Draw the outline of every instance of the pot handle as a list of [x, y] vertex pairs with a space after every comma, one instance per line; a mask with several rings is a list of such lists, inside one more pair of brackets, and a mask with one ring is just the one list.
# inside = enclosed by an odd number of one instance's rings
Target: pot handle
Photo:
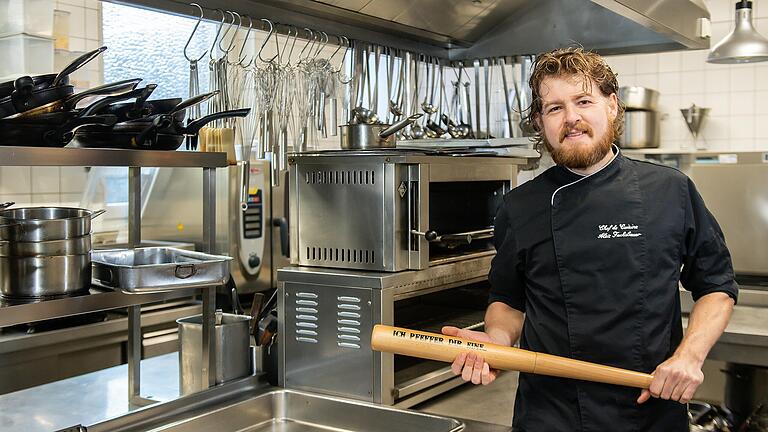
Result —
[[134, 90], [142, 79], [140, 78], [134, 78], [101, 85], [70, 96], [64, 101], [64, 110], [73, 110], [79, 102], [89, 96], [99, 96], [103, 95], [107, 96]]
[[208, 115], [192, 122], [184, 128], [183, 133], [190, 135], [197, 134], [204, 125], [213, 121], [225, 118], [238, 117], [244, 117], [248, 115], [251, 109], [249, 108], [225, 111]]
[[197, 267], [193, 264], [181, 264], [176, 266], [174, 273], [175, 277], [181, 279], [185, 279], [189, 278], [193, 276], [197, 273]]
[[95, 114], [103, 108], [115, 102], [121, 101], [134, 98], [138, 100], [144, 100], [150, 96], [157, 86], [156, 84], [148, 84], [146, 87], [138, 89], [134, 89], [121, 94], [105, 97], [95, 102], [80, 111], [79, 117]]
[[95, 58], [107, 49], [106, 45], [86, 53], [77, 58], [68, 65], [56, 76], [51, 84], [51, 88], [60, 85], [65, 78]]
[[106, 209], [95, 210], [91, 215], [91, 220], [92, 220], [105, 213], [106, 211]]
[[185, 100], [181, 102], [172, 109], [167, 115], [172, 116], [176, 113], [184, 110], [191, 107], [202, 103], [206, 101], [212, 97], [219, 94], [219, 90], [215, 90], [215, 91], [198, 95]]
[[0, 204], [0, 210], [5, 209], [9, 207], [10, 207], [16, 203], [14, 202], [5, 202]]
[[383, 131], [379, 133], [379, 138], [386, 138], [395, 133], [403, 129], [424, 115], [422, 113], [418, 113], [410, 116], [390, 126]]

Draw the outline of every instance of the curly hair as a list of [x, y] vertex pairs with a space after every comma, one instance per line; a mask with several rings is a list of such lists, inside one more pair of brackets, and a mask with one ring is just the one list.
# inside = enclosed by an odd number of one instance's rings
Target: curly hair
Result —
[[[543, 149], [544, 135], [542, 131], [538, 129], [535, 119], [542, 114], [542, 101], [540, 91], [540, 86], [543, 80], [554, 77], [565, 77], [582, 76], [584, 84], [585, 91], [590, 91], [593, 83], [597, 85], [601, 93], [606, 97], [614, 93], [618, 97], [619, 89], [616, 75], [601, 56], [595, 53], [586, 51], [579, 47], [557, 49], [537, 56], [529, 82], [532, 94], [531, 103], [525, 120], [537, 131], [533, 138], [536, 148]], [[619, 99], [618, 110], [613, 126], [613, 142], [617, 141], [623, 132], [624, 122], [624, 106]]]

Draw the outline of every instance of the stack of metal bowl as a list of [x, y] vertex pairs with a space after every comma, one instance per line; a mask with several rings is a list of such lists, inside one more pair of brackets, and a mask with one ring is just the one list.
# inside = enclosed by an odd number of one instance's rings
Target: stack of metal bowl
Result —
[[105, 212], [78, 208], [58, 207], [31, 207], [0, 210], [0, 294], [3, 298], [20, 300], [67, 296], [81, 293], [89, 289], [91, 281], [91, 219]]

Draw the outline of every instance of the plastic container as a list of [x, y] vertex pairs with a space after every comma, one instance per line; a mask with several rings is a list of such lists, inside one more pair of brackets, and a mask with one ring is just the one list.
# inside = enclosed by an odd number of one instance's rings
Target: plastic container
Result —
[[24, 33], [41, 36], [53, 37], [54, 0], [0, 0], [0, 35], [4, 35]]
[[60, 50], [69, 50], [70, 20], [70, 11], [55, 9], [53, 17], [53, 36], [55, 40], [55, 49]]
[[36, 75], [54, 73], [54, 55], [53, 45], [54, 41], [52, 38], [42, 37], [22, 33], [10, 36], [0, 37], [0, 58], [4, 59], [0, 63], [0, 77], [18, 76], [25, 75]]

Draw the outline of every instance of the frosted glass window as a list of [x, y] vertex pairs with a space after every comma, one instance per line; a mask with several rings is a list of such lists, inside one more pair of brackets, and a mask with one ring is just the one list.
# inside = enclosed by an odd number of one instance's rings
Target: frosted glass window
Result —
[[[172, 98], [188, 98], [189, 64], [183, 53], [184, 46], [197, 20], [165, 13], [107, 2], [103, 2], [103, 40], [108, 49], [104, 54], [104, 78], [106, 83], [131, 78], [143, 78], [141, 85], [152, 83], [158, 84], [158, 88], [153, 92], [151, 99]], [[191, 58], [197, 58], [200, 54], [209, 49], [215, 36], [217, 24], [203, 21], [196, 32], [188, 50]], [[209, 78], [208, 69], [208, 58], [207, 54], [198, 64], [201, 93], [207, 91]]]

